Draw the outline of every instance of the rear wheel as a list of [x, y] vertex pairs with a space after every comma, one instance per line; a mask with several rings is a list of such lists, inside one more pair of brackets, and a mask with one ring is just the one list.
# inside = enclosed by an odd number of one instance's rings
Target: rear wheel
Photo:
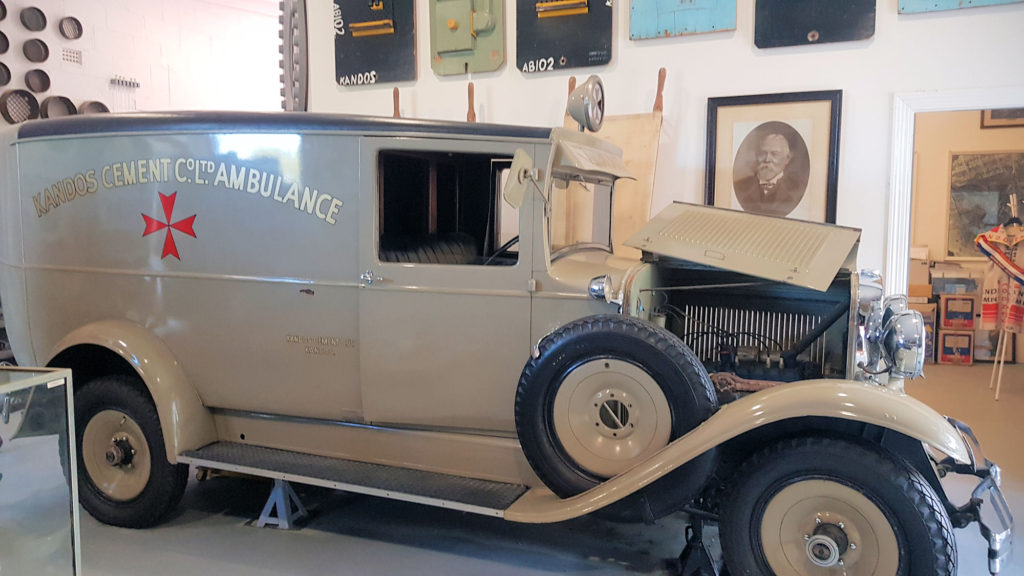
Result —
[[849, 576], [886, 576], [951, 575], [956, 573], [956, 553], [950, 522], [936, 494], [917, 470], [875, 447], [835, 439], [808, 438], [785, 441], [754, 456], [739, 472], [722, 506], [721, 537], [727, 566], [732, 574], [763, 576], [787, 574], [807, 576], [842, 574]]
[[108, 524], [126, 527], [147, 527], [158, 523], [180, 500], [187, 482], [188, 465], [174, 465], [168, 462], [159, 420], [155, 407], [136, 379], [123, 376], [105, 376], [90, 382], [76, 394], [75, 410], [80, 497], [83, 507], [99, 520]]

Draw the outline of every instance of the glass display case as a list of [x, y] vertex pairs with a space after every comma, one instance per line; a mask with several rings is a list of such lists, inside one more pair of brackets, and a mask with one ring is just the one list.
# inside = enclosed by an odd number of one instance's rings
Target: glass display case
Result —
[[0, 575], [64, 576], [81, 573], [76, 463], [73, 442], [69, 442], [69, 429], [74, 431], [71, 370], [55, 369], [0, 367]]

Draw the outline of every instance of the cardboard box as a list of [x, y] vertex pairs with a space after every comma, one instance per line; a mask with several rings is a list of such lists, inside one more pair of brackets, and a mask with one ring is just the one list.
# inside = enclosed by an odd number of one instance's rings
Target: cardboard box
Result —
[[973, 365], [974, 331], [953, 331], [939, 330], [939, 353], [938, 364]]
[[961, 269], [945, 270], [936, 268], [931, 271], [931, 281], [934, 294], [938, 295], [945, 294], [974, 294], [978, 292], [980, 286], [983, 282], [984, 272], [979, 270], [971, 270]]
[[974, 295], [957, 295], [941, 294], [939, 305], [939, 330], [955, 329], [966, 330], [972, 330], [976, 328], [976, 320], [977, 300]]
[[920, 260], [911, 258], [908, 274], [908, 283], [911, 285], [925, 285], [930, 283], [930, 262], [927, 260]]
[[917, 285], [919, 284], [910, 284], [908, 288], [908, 297], [928, 299], [933, 295], [933, 287], [929, 284]]
[[925, 363], [934, 363], [935, 359], [935, 330], [937, 315], [937, 305], [934, 303], [911, 303], [910, 308], [921, 313], [925, 324], [926, 342], [926, 350]]

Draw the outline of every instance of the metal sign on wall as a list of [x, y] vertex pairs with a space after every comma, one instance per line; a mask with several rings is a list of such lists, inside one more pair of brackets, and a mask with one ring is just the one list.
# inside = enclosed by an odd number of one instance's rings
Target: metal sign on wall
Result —
[[842, 2], [831, 0], [757, 0], [755, 10], [755, 45], [759, 48], [765, 48], [862, 40], [874, 36], [876, 5], [875, 0], [846, 0]]
[[668, 37], [736, 29], [736, 0], [687, 0], [670, 2], [662, 0], [630, 0], [630, 40]]
[[415, 45], [415, 24], [413, 0], [334, 0], [333, 13], [333, 22], [335, 45], [336, 81], [343, 86], [355, 86], [416, 80]]
[[999, 5], [1024, 2], [1024, 0], [899, 0], [898, 7], [899, 13], [915, 13], [950, 10], [982, 6]]
[[612, 4], [604, 0], [545, 0], [541, 1], [517, 2], [517, 68], [524, 73], [544, 72], [557, 69], [603, 65], [610, 62], [612, 51]]
[[497, 70], [504, 62], [504, 0], [430, 0], [430, 29], [431, 67], [437, 75], [453, 75]]

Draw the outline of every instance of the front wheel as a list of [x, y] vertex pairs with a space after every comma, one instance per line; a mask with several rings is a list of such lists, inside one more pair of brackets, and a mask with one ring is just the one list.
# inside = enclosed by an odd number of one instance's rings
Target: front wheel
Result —
[[784, 441], [755, 455], [738, 473], [722, 506], [721, 535], [724, 555], [731, 574], [761, 576], [789, 574], [803, 576], [842, 574], [849, 576], [950, 576], [956, 573], [956, 550], [949, 518], [934, 491], [918, 471], [876, 447], [829, 438], [807, 438]]
[[84, 508], [101, 522], [117, 526], [139, 528], [155, 525], [180, 501], [187, 481], [188, 465], [172, 465], [167, 459], [160, 423], [155, 407], [137, 380], [123, 376], [105, 376], [92, 381], [75, 394], [75, 412], [80, 500]]

